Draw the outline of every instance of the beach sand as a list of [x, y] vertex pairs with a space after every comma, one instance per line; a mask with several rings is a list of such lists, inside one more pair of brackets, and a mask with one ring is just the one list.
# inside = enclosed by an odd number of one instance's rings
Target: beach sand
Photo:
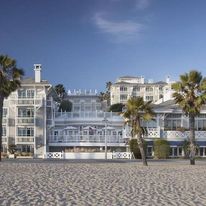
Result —
[[91, 206], [95, 205], [102, 206], [100, 205], [110, 206], [115, 205], [144, 206], [159, 206], [163, 205], [167, 206], [171, 205], [178, 206], [206, 206], [206, 161], [196, 161], [196, 166], [190, 166], [188, 160], [148, 161], [149, 167], [143, 167], [141, 161], [131, 161], [119, 160], [115, 161], [89, 160], [24, 160], [17, 159], [15, 160], [3, 160], [0, 164], [0, 206], [31, 205], [46, 205], [50, 206], [55, 205], [62, 206], [66, 205]]

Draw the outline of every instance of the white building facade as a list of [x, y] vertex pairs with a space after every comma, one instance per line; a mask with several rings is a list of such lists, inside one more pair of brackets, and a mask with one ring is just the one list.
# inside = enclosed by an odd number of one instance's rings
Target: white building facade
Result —
[[89, 153], [96, 152], [104, 152], [106, 145], [108, 152], [119, 151], [126, 151], [127, 146], [126, 141], [126, 131], [123, 118], [117, 114], [110, 112], [105, 112], [104, 107], [102, 104], [96, 91], [86, 91], [76, 90], [73, 92], [69, 91], [68, 96], [68, 100], [72, 102], [72, 112], [56, 112], [54, 118], [54, 127], [51, 128], [48, 138], [48, 146], [50, 152], [60, 152], [62, 151], [66, 153], [69, 152], [85, 152]]
[[[184, 156], [184, 152], [183, 148], [185, 140], [189, 142], [189, 121], [188, 117], [184, 114], [179, 106], [175, 104], [173, 100], [169, 100], [158, 105], [155, 105], [154, 109], [155, 115], [155, 120], [143, 123], [143, 126], [147, 128], [148, 134], [144, 137], [148, 144], [148, 150], [147, 155], [152, 157], [153, 153], [153, 143], [155, 139], [164, 139], [168, 141], [170, 145], [170, 157], [180, 157]], [[203, 105], [200, 115], [195, 118], [195, 135], [197, 147], [197, 151], [196, 155], [202, 157], [206, 157], [206, 107]]]
[[4, 102], [3, 109], [3, 139], [2, 137], [3, 152], [7, 152], [10, 145], [16, 145], [17, 150], [20, 152], [27, 152], [32, 153], [34, 157], [43, 157], [43, 154], [46, 153], [46, 142], [47, 128], [53, 124], [52, 110], [53, 111], [55, 107], [55, 103], [54, 98], [57, 98], [56, 94], [53, 89], [51, 84], [41, 79], [41, 64], [34, 64], [35, 80], [31, 79], [26, 79], [22, 80], [21, 87], [10, 95]]
[[[108, 154], [114, 152], [124, 152], [128, 151], [128, 142], [131, 137], [130, 135], [129, 128], [125, 123], [123, 118], [118, 114], [106, 111], [106, 106], [100, 100], [97, 91], [90, 91], [81, 90], [69, 91], [67, 96], [68, 100], [72, 102], [72, 112], [58, 112], [57, 107], [58, 97], [51, 84], [41, 79], [41, 64], [34, 65], [35, 79], [23, 79], [21, 88], [14, 92], [4, 101], [3, 114], [3, 152], [7, 152], [9, 145], [16, 145], [18, 151], [32, 153], [35, 158], [45, 158], [48, 152], [59, 152], [67, 154], [75, 158], [81, 158], [80, 153], [88, 154], [87, 158], [91, 158], [94, 153], [98, 154], [108, 152]], [[155, 121], [142, 122], [142, 126], [147, 129], [147, 134], [143, 137], [147, 142], [147, 157], [153, 157], [153, 143], [155, 139], [165, 139], [169, 142], [171, 149], [170, 157], [181, 157], [184, 155], [183, 148], [183, 142], [189, 138], [189, 121], [180, 108], [171, 100], [154, 105]], [[115, 87], [119, 92], [117, 96], [129, 91], [127, 90], [120, 92], [120, 86], [124, 85], [139, 97], [139, 91], [134, 91], [137, 85], [141, 86], [140, 91], [145, 98], [153, 95], [153, 100], [155, 99], [154, 94], [157, 96], [164, 94], [164, 89], [170, 91], [170, 86], [169, 82], [156, 84], [150, 83], [145, 84], [143, 78], [133, 79], [131, 83], [124, 83], [120, 82], [113, 85], [112, 94], [115, 95]], [[197, 155], [202, 157], [206, 157], [206, 106], [201, 109], [201, 113], [195, 120], [196, 132], [195, 130], [196, 142], [198, 146]], [[126, 77], [123, 81], [128, 81]], [[150, 87], [153, 91], [148, 91]], [[103, 158], [98, 155], [97, 158]]]
[[130, 97], [143, 97], [144, 101], [151, 101], [154, 103], [159, 103], [168, 100], [173, 97], [172, 96], [172, 92], [171, 85], [172, 83], [168, 77], [165, 82], [161, 81], [157, 82], [154, 82], [151, 80], [146, 81], [143, 77], [134, 77], [127, 76], [123, 77], [119, 77], [115, 83], [111, 85], [110, 94], [110, 104], [122, 103], [125, 104]]

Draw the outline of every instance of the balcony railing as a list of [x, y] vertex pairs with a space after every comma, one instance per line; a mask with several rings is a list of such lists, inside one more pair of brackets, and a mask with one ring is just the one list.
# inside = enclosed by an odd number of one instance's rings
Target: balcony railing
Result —
[[41, 99], [19, 99], [13, 100], [14, 99], [10, 100], [11, 105], [12, 104], [25, 105], [42, 105], [43, 100]]
[[17, 138], [16, 136], [16, 143], [18, 144], [22, 144], [20, 143], [25, 144], [29, 144], [34, 143], [34, 138], [32, 137], [22, 137], [18, 136]]
[[150, 138], [159, 138], [160, 136], [160, 129], [158, 128], [147, 128], [147, 135], [146, 133], [145, 137]]
[[18, 121], [16, 121], [20, 124], [33, 124], [34, 122], [34, 117], [18, 117]]
[[[164, 131], [163, 136], [164, 137], [168, 139], [177, 139], [175, 138], [185, 139], [189, 138], [190, 132], [191, 131], [183, 131], [185, 132], [179, 131]], [[204, 139], [206, 136], [206, 131], [195, 131], [195, 138], [200, 139]]]
[[93, 118], [98, 119], [96, 118], [103, 120], [105, 118], [115, 118], [117, 120], [123, 121], [123, 118], [116, 113], [108, 112], [100, 112], [96, 111], [94, 112], [57, 112], [55, 113], [55, 117], [58, 119], [64, 119], [68, 118], [79, 119], [89, 119]]
[[[50, 136], [49, 137], [49, 143], [71, 143], [75, 142], [75, 143], [79, 142], [90, 143], [105, 143], [105, 136], [103, 135], [74, 135], [56, 136], [52, 135]], [[121, 137], [123, 136], [117, 135], [107, 135], [107, 143], [123, 143], [126, 141]]]

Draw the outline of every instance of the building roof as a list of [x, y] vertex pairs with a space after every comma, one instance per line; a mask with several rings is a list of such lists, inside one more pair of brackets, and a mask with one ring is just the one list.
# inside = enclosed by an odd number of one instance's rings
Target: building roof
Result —
[[141, 77], [136, 76], [138, 77], [130, 76], [122, 76], [117, 79], [125, 78], [136, 79], [138, 78], [139, 79], [144, 77], [139, 76]]
[[119, 86], [117, 85], [121, 85], [125, 84], [134, 86], [139, 85], [144, 85], [142, 86], [149, 85], [166, 85], [167, 83], [162, 81], [151, 83], [146, 82], [144, 83], [133, 83], [122, 81], [118, 82], [117, 82], [112, 85], [114, 86], [115, 85]]
[[36, 82], [35, 81], [33, 78], [26, 78], [21, 80], [22, 84], [48, 84], [50, 83], [46, 80], [42, 80], [40, 83]]
[[178, 112], [178, 111], [182, 112], [182, 110], [178, 104], [176, 104], [174, 100], [169, 100], [164, 102], [163, 102], [159, 104], [155, 104], [154, 103], [153, 108], [155, 111], [155, 112], [159, 113], [158, 112], [162, 113], [160, 112], [171, 112], [173, 111]]

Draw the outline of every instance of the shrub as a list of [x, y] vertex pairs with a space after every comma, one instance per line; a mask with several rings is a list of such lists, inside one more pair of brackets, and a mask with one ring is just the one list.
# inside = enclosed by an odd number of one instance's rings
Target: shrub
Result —
[[154, 157], [158, 159], [165, 159], [169, 157], [170, 151], [170, 146], [168, 141], [167, 140], [159, 139], [157, 140], [155, 140], [154, 143]]
[[4, 158], [8, 158], [8, 157], [7, 153], [1, 153], [1, 157]]
[[109, 109], [109, 112], [112, 112], [110, 111], [115, 112], [122, 112], [122, 110], [124, 106], [125, 105], [121, 103], [118, 103], [111, 105]]
[[[184, 158], [188, 159], [190, 154], [190, 141], [187, 139], [183, 141], [182, 146], [184, 153]], [[195, 143], [196, 150], [196, 154], [197, 156], [199, 146], [198, 146], [196, 142]]]
[[[135, 159], [141, 159], [141, 155], [139, 147], [137, 141], [137, 139], [131, 139], [129, 142], [130, 151], [133, 152]], [[147, 147], [147, 146], [145, 141], [144, 140], [144, 144], [145, 152]]]
[[15, 154], [16, 149], [17, 149], [15, 144], [11, 144], [8, 146], [8, 150], [10, 154]]
[[184, 156], [187, 160], [189, 157], [189, 152], [190, 154], [189, 148], [190, 144], [188, 140], [184, 140], [183, 144], [182, 145], [184, 153]]

